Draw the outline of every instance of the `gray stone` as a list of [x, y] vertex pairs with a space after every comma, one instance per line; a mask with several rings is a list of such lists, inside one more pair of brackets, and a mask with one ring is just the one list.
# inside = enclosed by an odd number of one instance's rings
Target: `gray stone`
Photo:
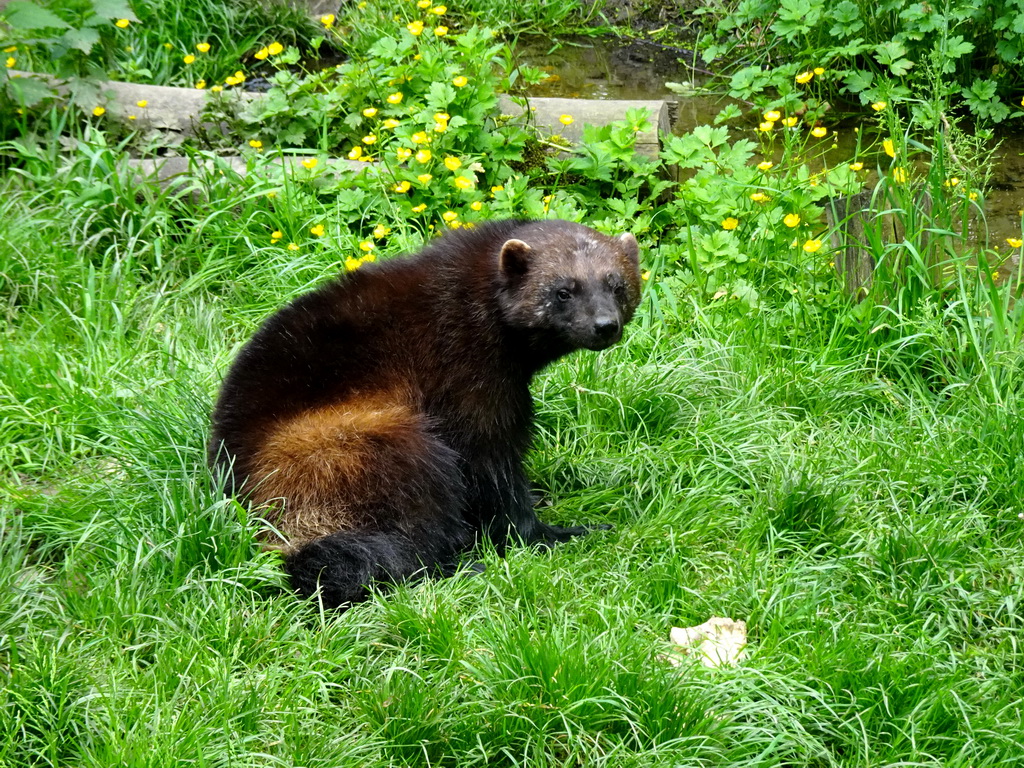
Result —
[[[229, 172], [241, 177], [247, 175], [249, 166], [246, 158], [240, 156], [202, 157], [171, 156], [152, 159], [132, 159], [128, 161], [129, 167], [135, 170], [135, 179], [156, 181], [161, 188], [190, 183], [197, 177]], [[305, 158], [300, 156], [269, 157], [256, 168], [265, 174], [270, 175], [281, 172], [286, 166], [291, 173], [304, 173], [301, 163]], [[316, 177], [332, 176], [339, 170], [366, 170], [373, 168], [373, 164], [333, 157], [317, 167]]]

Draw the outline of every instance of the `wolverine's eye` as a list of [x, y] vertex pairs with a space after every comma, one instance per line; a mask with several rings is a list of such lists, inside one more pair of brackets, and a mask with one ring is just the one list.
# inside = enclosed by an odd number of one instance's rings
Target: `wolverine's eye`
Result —
[[572, 295], [568, 289], [562, 288], [557, 291], [556, 295], [560, 302], [565, 302], [569, 301]]
[[625, 295], [626, 291], [626, 287], [623, 283], [619, 283], [614, 286], [613, 291], [616, 296], [621, 298]]

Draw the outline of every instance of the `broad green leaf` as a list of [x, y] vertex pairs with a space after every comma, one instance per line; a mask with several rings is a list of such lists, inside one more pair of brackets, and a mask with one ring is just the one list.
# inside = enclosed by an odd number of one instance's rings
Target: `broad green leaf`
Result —
[[7, 79], [6, 90], [12, 101], [24, 107], [32, 107], [44, 100], [54, 95], [55, 91], [40, 79], [32, 77], [16, 77]]
[[99, 42], [100, 38], [100, 34], [96, 29], [85, 27], [80, 29], [70, 29], [61, 37], [61, 41], [70, 48], [77, 49], [88, 55], [95, 44]]
[[131, 21], [138, 21], [129, 4], [126, 0], [92, 0], [92, 6], [95, 14], [105, 19], [127, 19]]
[[56, 28], [61, 29], [69, 29], [70, 25], [48, 10], [37, 5], [29, 0], [16, 0], [7, 6], [6, 21], [12, 28], [17, 29], [31, 30]]

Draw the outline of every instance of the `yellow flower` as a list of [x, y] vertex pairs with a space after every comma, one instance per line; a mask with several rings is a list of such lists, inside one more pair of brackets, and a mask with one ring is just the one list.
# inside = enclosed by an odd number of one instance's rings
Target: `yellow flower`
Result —
[[732, 217], [728, 217], [721, 222], [722, 228], [726, 230], [734, 230], [739, 226], [739, 222], [736, 218]]
[[409, 159], [412, 155], [412, 151], [407, 148], [401, 147], [396, 150], [396, 156], [399, 162], [403, 162]]
[[432, 1], [430, 0], [418, 0], [417, 7], [421, 9], [427, 9], [431, 7]]
[[374, 249], [375, 245], [371, 241], [365, 240], [359, 243], [359, 249], [365, 252], [368, 252]]
[[[384, 237], [391, 233], [391, 229], [382, 224], [378, 224], [371, 233], [375, 239], [379, 239]], [[368, 248], [363, 250], [369, 250]]]
[[378, 112], [377, 108], [373, 107], [368, 107], [362, 110], [363, 116], [370, 118], [374, 117]]
[[419, 20], [415, 20], [407, 25], [406, 27], [410, 34], [415, 36], [419, 36], [423, 32], [424, 26], [423, 22]]
[[201, 53], [208, 53], [211, 47], [211, 45], [207, 42], [197, 43], [195, 47]]
[[971, 191], [968, 196], [970, 200], [974, 201], [978, 199], [978, 194], [979, 193]]
[[220, 92], [224, 89], [221, 85], [217, 84], [212, 86], [211, 85], [210, 91], [213, 92]]
[[362, 147], [355, 145], [347, 154], [348, 159], [353, 160], [359, 160], [363, 153]]
[[279, 240], [283, 238], [283, 233], [279, 230], [274, 230], [271, 235], [271, 239], [272, 243], [274, 243]]
[[447, 10], [447, 7], [443, 5], [439, 5], [431, 9], [429, 12], [439, 16], [445, 14]]
[[415, 206], [413, 206], [411, 210], [415, 213], [421, 213], [426, 210], [427, 206], [424, 202]]
[[296, 243], [292, 242], [287, 246], [287, 250], [294, 251], [298, 251], [299, 247]]
[[811, 80], [814, 75], [813, 71], [807, 71], [797, 74], [795, 77], [796, 82], [800, 84], [805, 84]]
[[423, 185], [427, 185], [433, 179], [432, 175], [428, 173], [424, 173], [417, 176], [417, 180]]
[[850, 164], [849, 167], [852, 170], [856, 172], [863, 169], [863, 163], [858, 161]]
[[146, 108], [148, 105], [148, 100], [144, 99], [136, 101], [136, 105], [140, 108]]
[[458, 215], [456, 212], [449, 210], [442, 214], [442, 218], [445, 222], [450, 223], [458, 219]]
[[323, 224], [317, 224], [310, 228], [310, 233], [316, 237], [320, 237], [324, 235], [325, 230]]
[[893, 141], [890, 139], [884, 139], [883, 142], [883, 150], [889, 157], [894, 158], [895, 156], [895, 149]]
[[878, 101], [871, 104], [871, 107], [874, 111], [879, 112], [883, 111], [887, 107], [887, 102], [883, 101]]
[[302, 166], [310, 170], [316, 167], [318, 163], [318, 159], [314, 157], [312, 158], [308, 158], [301, 161]]
[[825, 69], [821, 67], [816, 67], [813, 71], [814, 74], [820, 76], [824, 74], [825, 73]]
[[465, 190], [473, 188], [474, 182], [471, 178], [464, 176], [459, 176], [454, 179], [454, 183], [457, 188], [461, 190]]
[[956, 177], [952, 177], [944, 182], [944, 186], [952, 188], [956, 186], [960, 183], [960, 179]]
[[5, 61], [5, 67], [10, 68], [15, 67], [16, 61], [15, 57], [7, 57]]
[[261, 140], [253, 139], [248, 142], [249, 146], [255, 149], [260, 149], [263, 145]]
[[434, 36], [441, 37], [446, 36], [449, 30], [447, 26], [438, 26], [434, 28]]
[[201, 79], [195, 83], [195, 88], [201, 90], [205, 89], [207, 84], [205, 80]]
[[1020, 238], [1007, 238], [1006, 241], [1011, 247], [1015, 249], [1020, 248], [1024, 245], [1024, 241]]
[[377, 142], [377, 136], [373, 134], [368, 134], [361, 139], [364, 144], [371, 145]]
[[443, 121], [439, 121], [434, 124], [433, 128], [434, 132], [443, 133], [447, 131], [449, 127], [447, 122]]
[[396, 105], [402, 102], [404, 95], [402, 92], [396, 92], [389, 95], [386, 100], [389, 104]]
[[566, 126], [570, 125], [574, 122], [574, 118], [568, 114], [564, 114], [559, 117], [559, 122]]
[[344, 263], [347, 271], [353, 271], [359, 268], [362, 264], [361, 260], [351, 257], [347, 257]]
[[322, 25], [326, 28], [331, 28], [334, 24], [336, 18], [334, 14], [325, 14], [320, 17], [320, 21]]
[[394, 185], [393, 190], [397, 193], [403, 194], [408, 192], [411, 187], [411, 182], [404, 180]]
[[172, 50], [173, 46], [170, 42], [166, 42], [162, 45], [168, 50]]
[[449, 113], [439, 112], [434, 114], [434, 120], [440, 122], [446, 122], [451, 119]]
[[277, 192], [273, 190], [266, 192], [266, 197], [270, 199], [276, 198], [277, 196]]
[[431, 160], [432, 154], [429, 149], [422, 149], [417, 151], [415, 155], [415, 160], [422, 164], [426, 164]]
[[131, 20], [124, 18], [116, 20], [115, 25], [119, 28], [124, 29], [128, 27]]
[[246, 78], [243, 72], [241, 70], [234, 72], [234, 77], [238, 83], [244, 82]]
[[764, 202], [769, 200], [768, 196], [761, 192], [755, 192], [749, 196], [752, 201], [757, 202]]
[[128, 120], [132, 121], [137, 119], [136, 115], [128, 115]]
[[400, 125], [400, 121], [393, 118], [389, 118], [384, 120], [382, 124], [385, 129], [393, 129]]
[[783, 119], [782, 121], [785, 126], [791, 128], [796, 126], [798, 122], [799, 118], [795, 116], [791, 116]]
[[1021, 106], [1024, 107], [1024, 97], [1022, 97], [1021, 102]]
[[411, 139], [414, 143], [419, 144], [425, 143], [429, 141], [429, 136], [423, 131], [412, 134]]
[[758, 164], [757, 167], [760, 170], [764, 172], [769, 170], [773, 167], [774, 163], [771, 161], [765, 160]]
[[828, 129], [822, 126], [817, 126], [811, 130], [811, 135], [817, 138], [820, 138], [826, 136], [828, 132]]
[[254, 58], [261, 61], [266, 59], [269, 55], [269, 50], [267, 47], [263, 47], [254, 54]]
[[460, 88], [468, 84], [468, 80], [465, 76], [459, 75], [454, 77], [452, 81], [453, 85]]
[[475, 201], [470, 204], [470, 207], [473, 211], [478, 212], [483, 209], [483, 203], [480, 201]]
[[808, 253], [813, 253], [817, 251], [821, 248], [822, 244], [821, 240], [816, 239], [812, 239], [806, 241], [803, 245], [803, 250]]
[[267, 48], [269, 55], [273, 56], [279, 54], [284, 51], [284, 46], [278, 42], [274, 42]]
[[192, 54], [188, 54], [183, 57], [183, 62], [187, 65], [189, 65], [195, 61], [196, 56]]
[[905, 183], [908, 179], [908, 174], [905, 168], [901, 167], [897, 167], [893, 169], [893, 178], [896, 183]]
[[454, 171], [461, 167], [462, 163], [458, 157], [448, 155], [444, 159], [444, 164], [450, 171]]
[[781, 113], [775, 110], [771, 110], [764, 113], [763, 117], [765, 121], [775, 122], [781, 119]]
[[503, 191], [504, 188], [503, 185], [491, 186], [491, 196], [493, 197], [499, 192]]
[[103, 106], [97, 106], [92, 110], [92, 114], [97, 117], [100, 117], [105, 114], [106, 110]]
[[774, 122], [770, 121], [764, 121], [759, 124], [758, 130], [761, 132], [770, 132], [774, 127]]
[[791, 228], [795, 228], [800, 224], [801, 220], [800, 216], [794, 213], [790, 213], [784, 217], [783, 222], [787, 227]]

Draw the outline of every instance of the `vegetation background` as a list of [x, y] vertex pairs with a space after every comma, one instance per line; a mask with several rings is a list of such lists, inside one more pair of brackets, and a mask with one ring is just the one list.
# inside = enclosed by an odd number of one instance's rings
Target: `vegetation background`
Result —
[[[543, 76], [516, 61], [515, 33], [568, 31], [600, 17], [597, 6], [472, 0], [458, 6], [368, 1], [316, 21], [280, 6], [213, 0], [19, 2], [4, 10], [7, 68], [59, 73], [73, 85], [68, 109], [42, 81], [4, 77], [0, 194], [0, 764], [6, 766], [884, 766], [1022, 766], [1024, 442], [1020, 237], [990, 244], [975, 234], [991, 166], [984, 131], [1019, 119], [1021, 10], [1011, 3], [883, 4], [741, 3], [708, 7], [689, 21], [708, 59], [727, 57], [731, 91], [751, 104], [724, 110], [720, 122], [668, 140], [661, 159], [634, 156], [643, 114], [594, 130], [566, 155], [496, 110], [496, 97]], [[401, 586], [341, 615], [325, 614], [287, 593], [277, 557], [256, 547], [243, 505], [222, 495], [203, 458], [211, 399], [232, 356], [269, 312], [336, 273], [413, 249], [441, 229], [509, 215], [577, 218], [610, 233], [632, 230], [642, 241], [647, 297], [623, 344], [599, 355], [579, 354], [555, 364], [536, 382], [537, 436], [529, 470], [554, 522], [614, 523], [615, 528], [546, 552], [518, 548], [502, 559], [482, 546], [483, 575]], [[200, 136], [179, 150], [199, 162], [230, 150], [247, 157], [245, 177], [208, 169], [167, 190], [138, 181], [126, 160], [165, 152], [161, 137], [111, 121], [100, 77], [220, 90], [214, 112], [232, 126], [227, 136]], [[671, 667], [665, 660], [669, 627], [699, 624], [714, 614], [748, 622], [748, 658], [735, 668]], [[863, 187], [902, 224], [895, 240], [869, 221], [859, 243], [877, 265], [871, 283], [851, 297], [841, 275], [849, 223], [825, 213]], [[376, 160], [376, 173], [324, 171], [329, 156]], [[860, 114], [854, 143], [833, 149], [843, 112]], [[232, 95], [260, 77], [267, 99], [239, 108]], [[331, 48], [342, 63], [323, 72], [302, 64]], [[285, 154], [305, 161], [290, 174], [269, 161]]]

